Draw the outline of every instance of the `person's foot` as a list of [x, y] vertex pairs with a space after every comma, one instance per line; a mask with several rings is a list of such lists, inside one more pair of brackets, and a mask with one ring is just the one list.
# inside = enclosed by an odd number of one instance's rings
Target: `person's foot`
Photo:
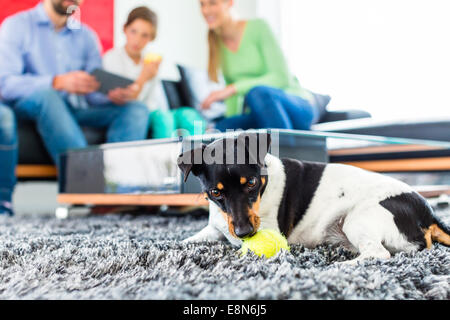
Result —
[[11, 202], [7, 202], [3, 201], [5, 202], [0, 202], [0, 216], [3, 215], [13, 216], [14, 214], [14, 213]]

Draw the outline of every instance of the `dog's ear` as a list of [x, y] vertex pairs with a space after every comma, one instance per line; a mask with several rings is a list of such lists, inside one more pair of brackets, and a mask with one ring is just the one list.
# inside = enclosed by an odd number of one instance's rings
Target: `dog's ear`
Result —
[[178, 167], [180, 168], [183, 173], [184, 177], [184, 182], [186, 182], [188, 177], [191, 172], [196, 176], [199, 175], [203, 167], [203, 152], [207, 145], [202, 144], [202, 146], [185, 152], [180, 155], [177, 160]]
[[245, 149], [248, 156], [249, 163], [256, 163], [261, 166], [264, 166], [264, 160], [266, 156], [269, 151], [271, 142], [271, 133], [255, 133], [251, 132], [247, 133], [245, 132], [240, 134], [237, 138], [238, 146], [245, 146]]

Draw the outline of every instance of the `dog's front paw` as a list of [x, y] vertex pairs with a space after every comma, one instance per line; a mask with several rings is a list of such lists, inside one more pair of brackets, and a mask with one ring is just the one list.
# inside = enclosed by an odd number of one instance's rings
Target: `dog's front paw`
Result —
[[209, 225], [196, 234], [190, 237], [183, 240], [182, 243], [202, 242], [205, 241], [217, 241], [222, 239], [223, 238], [223, 234], [215, 228]]
[[199, 242], [204, 241], [201, 238], [196, 235], [189, 237], [183, 240], [182, 239], [182, 243], [188, 243]]
[[339, 265], [350, 266], [356, 266], [358, 265], [360, 260], [356, 258], [356, 259], [335, 262], [336, 265], [341, 266]]

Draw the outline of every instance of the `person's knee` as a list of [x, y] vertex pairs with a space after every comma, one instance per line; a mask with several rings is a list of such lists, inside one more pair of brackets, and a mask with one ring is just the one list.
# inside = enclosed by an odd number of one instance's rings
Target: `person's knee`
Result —
[[253, 88], [247, 93], [247, 99], [253, 99], [255, 98], [262, 99], [266, 98], [272, 94], [272, 88], [265, 86], [257, 86]]
[[0, 106], [0, 137], [1, 139], [0, 144], [11, 144], [15, 143], [16, 137], [16, 122], [15, 118], [14, 113], [9, 107], [4, 106]]
[[36, 106], [36, 111], [40, 116], [45, 115], [51, 112], [62, 112], [65, 106], [64, 100], [55, 89], [44, 89], [35, 92], [29, 97], [34, 103]]
[[138, 131], [147, 131], [149, 126], [150, 112], [146, 105], [140, 102], [131, 102], [126, 105], [122, 107], [123, 109], [121, 116], [127, 119], [126, 122], [132, 122], [133, 130]]
[[123, 107], [125, 112], [132, 115], [136, 117], [141, 117], [146, 120], [148, 119], [150, 112], [146, 105], [144, 103], [138, 102], [130, 102]]
[[62, 98], [56, 90], [50, 88], [48, 89], [44, 89], [36, 91], [35, 92], [31, 94], [31, 98], [40, 101], [47, 101], [58, 100], [62, 99]]
[[273, 89], [269, 87], [265, 86], [257, 86], [253, 88], [247, 93], [247, 94], [245, 98], [245, 105], [247, 105], [254, 111], [259, 111], [255, 109], [257, 109], [261, 107], [267, 103], [269, 101], [270, 101], [273, 95]]

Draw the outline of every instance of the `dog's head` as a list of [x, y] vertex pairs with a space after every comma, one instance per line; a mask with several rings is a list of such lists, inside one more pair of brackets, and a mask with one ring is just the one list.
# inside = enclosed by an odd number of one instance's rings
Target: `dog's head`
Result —
[[268, 182], [268, 178], [265, 169], [264, 159], [268, 152], [271, 140], [269, 134], [263, 133], [243, 133], [236, 137], [221, 139], [186, 152], [180, 155], [178, 159], [178, 166], [182, 171], [186, 180], [190, 172], [200, 179], [203, 191], [221, 210], [224, 217], [228, 223], [230, 233], [237, 238], [242, 238], [253, 235], [258, 229], [260, 224], [259, 209], [262, 194]]

